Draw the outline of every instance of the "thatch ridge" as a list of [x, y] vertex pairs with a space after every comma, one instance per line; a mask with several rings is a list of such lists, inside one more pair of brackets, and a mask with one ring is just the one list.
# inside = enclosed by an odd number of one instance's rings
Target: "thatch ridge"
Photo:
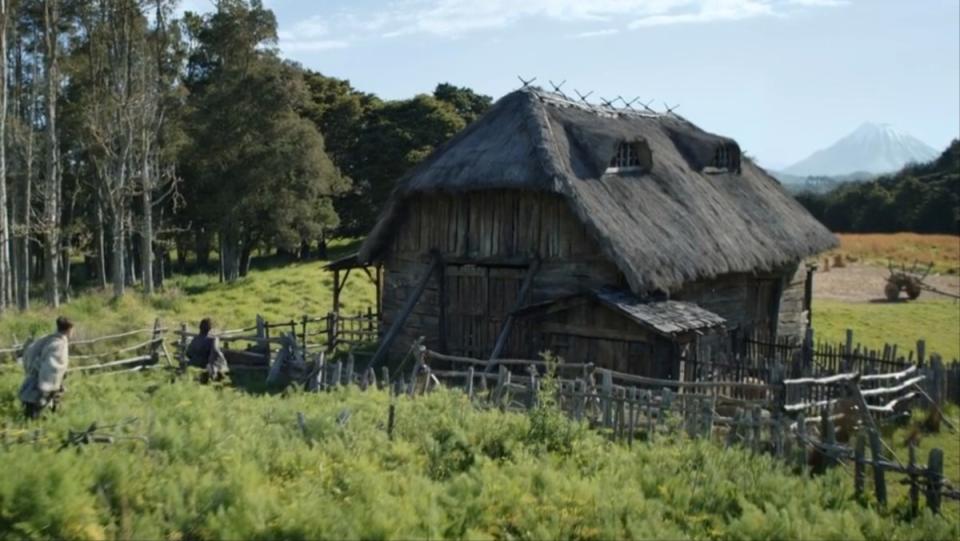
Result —
[[[772, 177], [745, 158], [740, 160], [740, 171], [706, 175], [701, 169], [713, 154], [714, 145], [737, 145], [733, 140], [706, 132], [680, 117], [585, 106], [529, 87], [506, 95], [479, 119], [400, 180], [379, 222], [360, 250], [362, 262], [379, 258], [403, 215], [405, 198], [418, 194], [496, 189], [515, 189], [561, 193], [603, 251], [624, 272], [633, 292], [674, 291], [686, 282], [734, 272], [769, 271], [836, 246], [836, 238], [818, 222]], [[644, 174], [605, 174], [600, 170], [623, 140], [641, 140], [651, 148], [654, 166]], [[677, 146], [678, 137], [685, 143], [683, 153]]]

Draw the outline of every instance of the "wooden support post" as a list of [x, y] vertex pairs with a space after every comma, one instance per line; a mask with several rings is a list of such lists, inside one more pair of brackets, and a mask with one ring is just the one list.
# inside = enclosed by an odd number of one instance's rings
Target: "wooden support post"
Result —
[[941, 502], [941, 493], [943, 482], [943, 453], [942, 449], [931, 449], [928, 459], [927, 468], [927, 478], [926, 497], [928, 506], [931, 510], [935, 514], [940, 512]]
[[302, 321], [301, 346], [305, 356], [306, 356], [307, 346], [307, 329], [308, 319], [309, 319], [307, 315], [302, 315]]
[[390, 346], [409, 316], [425, 289], [436, 268], [440, 263], [441, 259], [437, 256], [435, 256], [430, 266], [406, 301], [404, 306], [380, 343], [371, 361], [370, 366], [377, 366], [382, 359], [386, 356]]
[[530, 384], [528, 396], [528, 409], [533, 409], [537, 406], [538, 400], [539, 383], [538, 378], [538, 373], [535, 366], [532, 365], [528, 367], [528, 371], [530, 379]]
[[632, 446], [636, 431], [637, 418], [639, 409], [638, 406], [637, 396], [638, 392], [636, 386], [631, 386], [628, 395], [629, 405], [629, 423], [628, 444]]
[[917, 366], [923, 366], [925, 359], [925, 340], [921, 339], [918, 340], [916, 345], [917, 361]]
[[653, 402], [653, 395], [652, 391], [646, 390], [644, 394], [646, 404], [647, 426], [647, 440], [650, 444], [654, 443], [657, 423], [661, 421], [661, 414], [657, 412], [656, 408]]
[[[391, 384], [390, 377], [389, 369], [387, 366], [383, 366], [381, 370], [381, 379], [383, 387], [389, 389]], [[372, 365], [370, 368], [373, 369]]]

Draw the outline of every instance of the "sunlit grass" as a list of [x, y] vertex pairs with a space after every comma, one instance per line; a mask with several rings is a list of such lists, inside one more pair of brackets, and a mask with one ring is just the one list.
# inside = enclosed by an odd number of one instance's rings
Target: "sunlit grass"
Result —
[[881, 303], [848, 302], [815, 298], [813, 304], [813, 323], [816, 339], [837, 343], [844, 343], [846, 329], [854, 329], [854, 340], [869, 348], [882, 350], [884, 343], [897, 344], [899, 351], [915, 350], [917, 339], [925, 339], [927, 353], [938, 353], [948, 360], [960, 357], [960, 304], [950, 300], [932, 300], [923, 302]]

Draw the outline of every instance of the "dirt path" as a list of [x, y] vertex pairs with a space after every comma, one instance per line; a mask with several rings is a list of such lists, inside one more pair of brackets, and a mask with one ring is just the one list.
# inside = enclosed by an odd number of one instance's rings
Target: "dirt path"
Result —
[[[865, 302], [884, 300], [884, 288], [889, 272], [885, 267], [861, 264], [851, 264], [841, 268], [835, 267], [826, 272], [818, 271], [814, 277], [814, 296], [818, 298], [857, 302]], [[924, 282], [937, 289], [955, 294], [960, 294], [960, 275], [930, 275]], [[947, 299], [951, 297], [924, 290], [916, 302]]]

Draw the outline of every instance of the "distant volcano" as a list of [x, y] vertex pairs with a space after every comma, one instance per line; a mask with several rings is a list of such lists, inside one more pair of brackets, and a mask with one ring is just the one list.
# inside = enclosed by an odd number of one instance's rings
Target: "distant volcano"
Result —
[[827, 148], [818, 151], [782, 171], [787, 174], [801, 176], [834, 176], [855, 173], [882, 174], [896, 171], [909, 163], [926, 163], [936, 158], [939, 153], [927, 144], [886, 124], [864, 123], [853, 132]]

